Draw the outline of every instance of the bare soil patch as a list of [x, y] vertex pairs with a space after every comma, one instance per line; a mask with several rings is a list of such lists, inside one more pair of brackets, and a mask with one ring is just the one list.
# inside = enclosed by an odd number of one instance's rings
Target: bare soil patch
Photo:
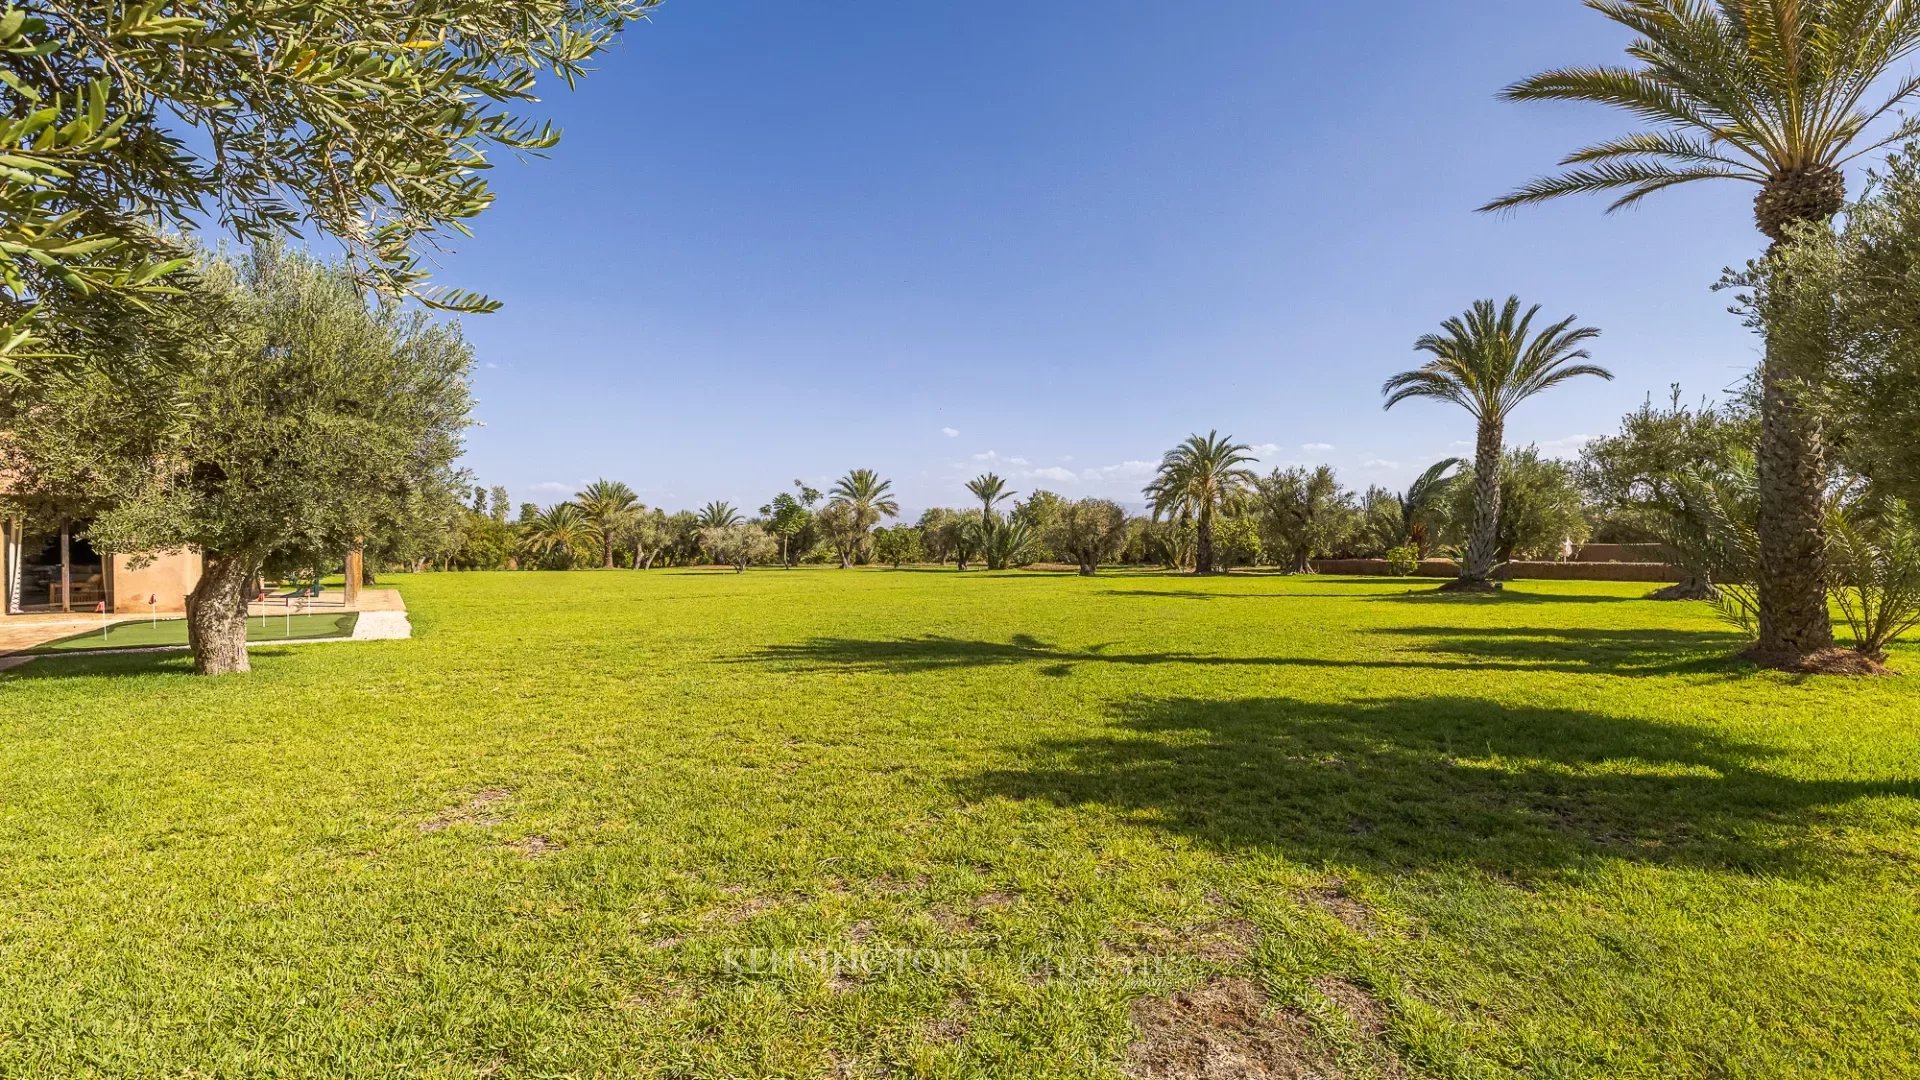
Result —
[[562, 845], [542, 835], [532, 834], [508, 845], [513, 850], [527, 858], [534, 859], [543, 857], [562, 850]]
[[1344, 881], [1334, 880], [1323, 886], [1308, 890], [1302, 894], [1304, 899], [1327, 912], [1346, 926], [1358, 933], [1369, 935], [1374, 931], [1376, 924], [1372, 913], [1364, 903], [1348, 894]]
[[1259, 986], [1245, 978], [1217, 978], [1197, 988], [1140, 1000], [1133, 1009], [1133, 1021], [1138, 1034], [1130, 1050], [1125, 1074], [1135, 1080], [1339, 1080], [1340, 1074], [1324, 1052], [1317, 1048], [1308, 1020], [1294, 1011], [1273, 1009]]
[[1854, 676], [1859, 677], [1891, 676], [1896, 674], [1879, 661], [1855, 650], [1838, 648], [1827, 649], [1809, 654], [1768, 652], [1755, 647], [1744, 652], [1739, 656], [1762, 667], [1799, 674]]
[[512, 792], [504, 788], [490, 787], [475, 792], [460, 804], [446, 809], [419, 823], [419, 832], [430, 833], [461, 825], [487, 827], [500, 824], [503, 819], [490, 811], [511, 797]]

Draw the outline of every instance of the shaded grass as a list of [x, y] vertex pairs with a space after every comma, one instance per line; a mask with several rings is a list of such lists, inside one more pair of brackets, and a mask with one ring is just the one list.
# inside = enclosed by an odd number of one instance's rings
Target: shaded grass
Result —
[[[1126, 1060], [1135, 1001], [1225, 975], [1250, 977], [1366, 1075], [1358, 1040], [1379, 1040], [1416, 1076], [1913, 1076], [1920, 1045], [1920, 759], [1913, 680], [1791, 680], [1728, 659], [1736, 644], [1704, 607], [1638, 601], [1639, 585], [1521, 582], [1499, 597], [1425, 601], [1379, 579], [811, 572], [452, 575], [403, 579], [416, 639], [328, 650], [260, 649], [247, 679], [196, 681], [178, 655], [69, 658], [0, 677], [0, 1075], [1115, 1077]], [[1385, 1031], [1355, 1022], [1353, 995], [1378, 1003]]]

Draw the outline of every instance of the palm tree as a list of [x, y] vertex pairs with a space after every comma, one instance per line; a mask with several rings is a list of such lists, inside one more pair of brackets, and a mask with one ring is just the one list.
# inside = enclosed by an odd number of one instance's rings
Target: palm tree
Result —
[[1017, 493], [1007, 489], [1005, 480], [990, 472], [966, 483], [967, 490], [983, 503], [983, 517], [992, 515], [995, 505], [999, 502]]
[[[1869, 134], [1903, 102], [1920, 93], [1920, 80], [1903, 74], [1889, 84], [1883, 77], [1920, 45], [1920, 4], [1902, 0], [1587, 0], [1588, 5], [1639, 36], [1627, 49], [1636, 65], [1553, 70], [1506, 88], [1509, 101], [1554, 100], [1599, 103], [1627, 111], [1652, 127], [1569, 154], [1561, 174], [1538, 179], [1482, 209], [1503, 210], [1579, 193], [1618, 193], [1615, 210], [1669, 187], [1701, 180], [1736, 180], [1756, 184], [1755, 221], [1774, 253], [1802, 228], [1825, 227], [1845, 204], [1845, 165], [1902, 137], [1903, 127]], [[1832, 623], [1825, 596], [1823, 513], [1827, 474], [1820, 425], [1795, 391], [1788, 358], [1771, 342], [1761, 369], [1763, 423], [1758, 455], [1759, 655], [1784, 664], [1832, 646]]]
[[745, 518], [728, 502], [715, 500], [705, 504], [697, 514], [698, 528], [726, 528], [742, 523]]
[[1449, 457], [1431, 466], [1410, 484], [1404, 493], [1394, 497], [1394, 503], [1398, 510], [1398, 526], [1400, 534], [1414, 547], [1417, 555], [1423, 558], [1430, 552], [1433, 517], [1444, 512], [1449, 496], [1462, 476], [1453, 470], [1466, 465], [1465, 459]]
[[1500, 485], [1505, 423], [1520, 402], [1570, 379], [1589, 375], [1611, 380], [1610, 371], [1585, 361], [1590, 355], [1583, 345], [1600, 334], [1594, 327], [1576, 327], [1573, 315], [1534, 334], [1531, 326], [1540, 308], [1536, 305], [1521, 314], [1519, 297], [1512, 297], [1499, 309], [1492, 300], [1479, 301], [1464, 315], [1446, 320], [1441, 333], [1422, 336], [1414, 348], [1433, 357], [1424, 366], [1392, 376], [1383, 386], [1386, 409], [1412, 398], [1430, 398], [1459, 404], [1476, 418], [1475, 512], [1466, 555], [1458, 580], [1447, 587], [1475, 591], [1489, 589], [1496, 556], [1500, 505]]
[[600, 479], [590, 484], [574, 496], [573, 503], [578, 506], [598, 540], [604, 559], [603, 565], [607, 570], [614, 567], [614, 542], [624, 529], [635, 521], [644, 509], [634, 491], [624, 483]]
[[974, 547], [981, 552], [989, 570], [1004, 570], [1009, 562], [1005, 556], [1019, 554], [1021, 546], [995, 534], [1003, 528], [994, 510], [995, 505], [1016, 493], [1007, 489], [1005, 480], [990, 472], [967, 482], [966, 487], [982, 503], [982, 513], [977, 523], [967, 525]]
[[556, 555], [564, 556], [566, 565], [571, 568], [577, 555], [594, 542], [594, 531], [584, 512], [572, 503], [564, 502], [540, 511], [523, 526], [522, 547], [528, 552], [544, 559]]
[[1217, 512], [1239, 501], [1256, 480], [1255, 474], [1243, 466], [1255, 460], [1249, 448], [1211, 430], [1206, 436], [1193, 435], [1165, 454], [1155, 479], [1144, 490], [1156, 520], [1163, 516], [1191, 517], [1197, 520], [1196, 574], [1210, 574], [1214, 571], [1213, 548], [1213, 523]]
[[883, 517], [891, 518], [899, 515], [899, 505], [891, 493], [891, 482], [881, 478], [873, 469], [853, 469], [829, 490], [830, 505], [840, 506], [850, 516], [846, 526], [856, 538], [857, 544], [841, 546], [841, 565], [843, 569], [851, 565], [854, 548], [863, 543], [865, 534]]

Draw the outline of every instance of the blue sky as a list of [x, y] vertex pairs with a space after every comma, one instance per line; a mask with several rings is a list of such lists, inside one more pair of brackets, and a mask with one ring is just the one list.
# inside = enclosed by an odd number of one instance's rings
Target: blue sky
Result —
[[1710, 288], [1724, 267], [1758, 252], [1747, 188], [1727, 183], [1677, 191], [1621, 216], [1580, 200], [1497, 218], [1472, 212], [1585, 140], [1627, 128], [1602, 109], [1497, 102], [1499, 87], [1544, 67], [1616, 59], [1626, 38], [1575, 0], [1407, 0], [1321, 5], [1228, 0], [1176, 8], [1053, 3], [987, 8], [917, 2], [806, 5], [758, 0], [672, 0], [633, 30], [576, 93], [553, 93], [542, 106], [567, 132], [551, 159], [496, 168], [497, 204], [441, 266], [439, 281], [489, 291], [506, 309], [467, 322], [482, 365], [467, 465], [520, 500], [553, 501], [593, 477], [619, 478], [670, 510], [718, 498], [755, 508], [798, 476], [817, 483], [861, 465], [891, 477], [908, 510], [964, 501], [963, 479], [993, 467], [1018, 487], [1137, 499], [1150, 462], [1186, 433], [1216, 428], [1261, 447], [1269, 465], [1330, 462], [1350, 485], [1399, 484], [1471, 439], [1470, 418], [1438, 403], [1380, 409], [1381, 380], [1418, 362], [1410, 343], [1478, 297], [1514, 294], [1604, 329], [1595, 354], [1619, 379], [1571, 385], [1523, 406], [1508, 436], [1565, 453], [1676, 380], [1692, 398], [1730, 388], [1757, 360], [1756, 344]]

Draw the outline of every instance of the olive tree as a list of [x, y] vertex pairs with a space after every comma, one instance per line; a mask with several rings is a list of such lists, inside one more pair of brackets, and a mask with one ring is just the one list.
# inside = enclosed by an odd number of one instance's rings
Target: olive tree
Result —
[[1099, 565], [1119, 556], [1128, 538], [1128, 520], [1125, 510], [1112, 500], [1088, 498], [1072, 502], [1063, 502], [1054, 507], [1044, 543], [1053, 551], [1071, 558], [1078, 566], [1080, 574], [1090, 576], [1095, 574]]
[[188, 599], [189, 639], [198, 673], [246, 672], [246, 619], [252, 583], [267, 565], [326, 566], [357, 544], [374, 544], [426, 492], [451, 486], [471, 403], [468, 385], [473, 353], [457, 327], [388, 305], [368, 306], [345, 269], [268, 245], [235, 261], [209, 260], [189, 293], [163, 301], [158, 317], [124, 324], [120, 346], [103, 336], [83, 343], [94, 349], [158, 349], [141, 364], [17, 382], [5, 397], [5, 423], [26, 484], [40, 489], [85, 488], [102, 502], [92, 526], [92, 541], [103, 549], [133, 553], [198, 548], [205, 569]]

